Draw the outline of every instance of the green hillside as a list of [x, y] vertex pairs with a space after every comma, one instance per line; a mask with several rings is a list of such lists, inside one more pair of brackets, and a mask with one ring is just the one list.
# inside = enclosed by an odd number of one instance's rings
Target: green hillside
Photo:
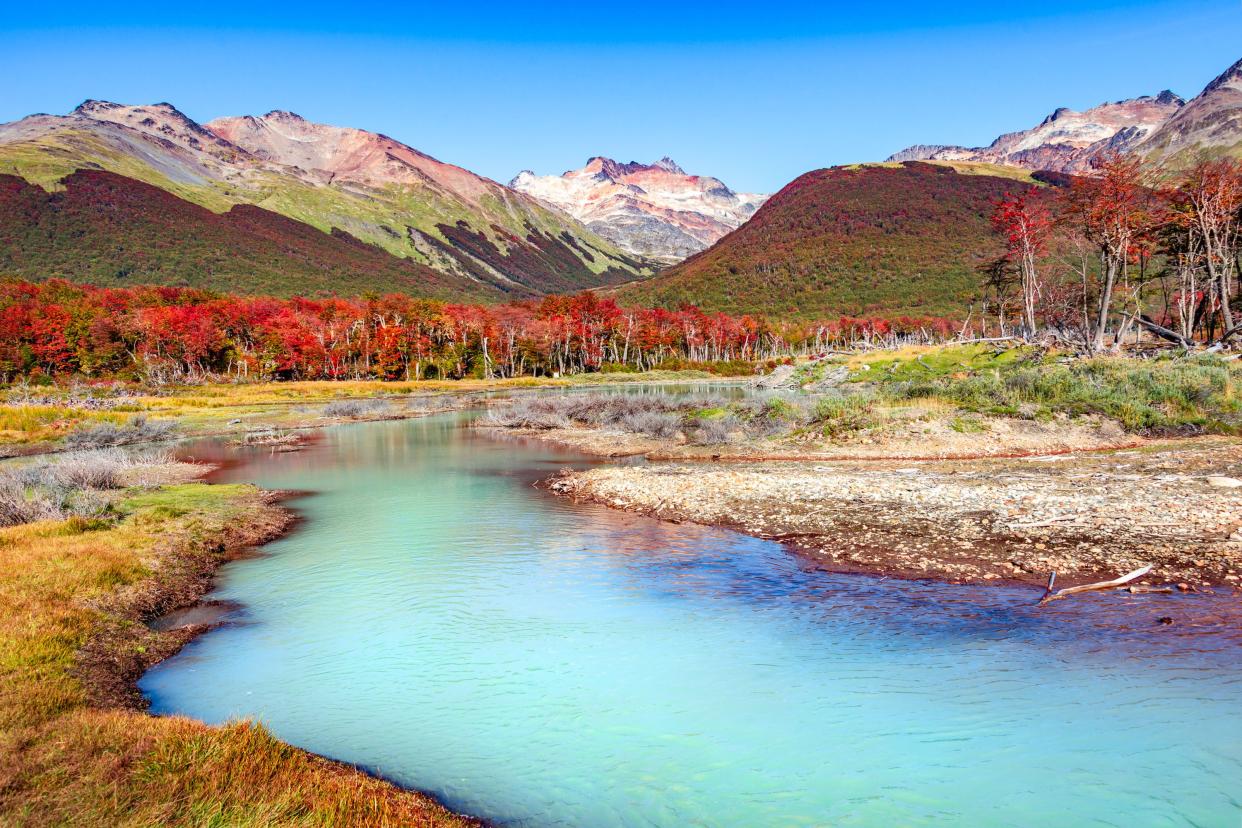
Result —
[[511, 294], [462, 276], [442, 273], [408, 259], [399, 258], [338, 230], [328, 233], [252, 205], [240, 205], [218, 214], [154, 186], [105, 171], [79, 171], [64, 178], [62, 191], [48, 192], [15, 176], [0, 175], [0, 274], [34, 279], [61, 278], [107, 286], [153, 284], [196, 287], [231, 292], [300, 296], [394, 292], [451, 300], [484, 300], [533, 294], [517, 285]]

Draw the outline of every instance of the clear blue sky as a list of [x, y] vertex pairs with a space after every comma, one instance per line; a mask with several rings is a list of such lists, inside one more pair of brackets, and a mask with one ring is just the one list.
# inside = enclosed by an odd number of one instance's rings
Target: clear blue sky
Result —
[[1081, 107], [1170, 88], [1188, 98], [1242, 55], [1242, 4], [1239, 0], [978, 2], [796, 3], [770, 2], [654, 3], [647, 0], [618, 4], [485, 2], [283, 4], [256, 2], [86, 4], [68, 0], [48, 9], [29, 1], [0, 15], [0, 121], [36, 112], [65, 113], [88, 97], [131, 103], [170, 101], [196, 119], [288, 108], [314, 120], [381, 131], [445, 160], [505, 182], [522, 168], [556, 174], [598, 154], [647, 161], [669, 154], [689, 171], [715, 175], [737, 190], [773, 191], [804, 171], [833, 164], [880, 159], [910, 143], [987, 143], [999, 133], [1030, 126], [1058, 106]]

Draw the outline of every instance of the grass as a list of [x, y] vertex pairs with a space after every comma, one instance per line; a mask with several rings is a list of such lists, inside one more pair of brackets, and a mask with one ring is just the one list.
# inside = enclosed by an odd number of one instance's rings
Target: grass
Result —
[[0, 444], [11, 443], [17, 444], [58, 440], [77, 430], [105, 424], [117, 425], [125, 421], [124, 415], [117, 413], [86, 410], [72, 405], [26, 404], [0, 404]]
[[[357, 416], [348, 414], [333, 414], [325, 408], [331, 404], [364, 402], [360, 414], [381, 415], [380, 408], [391, 404], [393, 417], [402, 415], [401, 402], [408, 409], [438, 398], [495, 391], [547, 388], [578, 388], [629, 383], [690, 382], [720, 379], [702, 371], [686, 370], [601, 375], [591, 374], [557, 378], [478, 379], [393, 382], [376, 380], [230, 383], [211, 383], [154, 388], [120, 385], [85, 392], [78, 386], [51, 386], [39, 388], [37, 403], [27, 399], [31, 389], [16, 386], [9, 391], [7, 402], [0, 404], [0, 446], [65, 445], [66, 437], [78, 431], [85, 436], [100, 423], [120, 427], [133, 423], [134, 415], [147, 415], [147, 431], [173, 421], [185, 436], [229, 430], [289, 428], [322, 423], [321, 416]], [[108, 404], [102, 411], [93, 407], [102, 403]], [[386, 402], [369, 402], [378, 398]]]
[[[943, 420], [950, 430], [966, 435], [990, 432], [989, 417], [1051, 421], [1057, 418], [1107, 418], [1130, 432], [1157, 436], [1242, 433], [1242, 402], [1237, 393], [1242, 376], [1242, 364], [1210, 355], [1140, 359], [1121, 357], [1069, 360], [1032, 347], [999, 348], [985, 343], [942, 347], [910, 347], [892, 351], [873, 351], [799, 367], [798, 385], [821, 381], [831, 369], [848, 371], [845, 381], [827, 391], [725, 401], [648, 394], [625, 403], [624, 398], [594, 395], [525, 400], [493, 417], [494, 425], [543, 428], [575, 426], [602, 427], [666, 438], [682, 434], [688, 442], [709, 446], [748, 438], [820, 436], [832, 440], [910, 420]], [[728, 424], [712, 422], [727, 417]]]
[[934, 399], [950, 403], [965, 411], [996, 416], [1049, 419], [1057, 415], [1076, 417], [1095, 415], [1117, 420], [1128, 431], [1155, 434], [1196, 433], [1236, 434], [1242, 432], [1242, 402], [1236, 394], [1242, 370], [1236, 363], [1209, 356], [1145, 360], [1110, 358], [1081, 360], [1066, 364], [1020, 358], [1006, 358], [990, 368], [948, 373], [909, 368], [908, 364], [873, 373], [885, 395], [892, 400]]
[[141, 671], [156, 652], [172, 650], [167, 633], [155, 633], [139, 622], [141, 610], [159, 606], [165, 581], [198, 561], [220, 558], [220, 543], [239, 527], [273, 522], [272, 510], [251, 486], [186, 484], [122, 495], [111, 521], [47, 521], [0, 529], [0, 717], [0, 824], [18, 826], [104, 826], [471, 825], [422, 797], [283, 744], [260, 725], [242, 721], [218, 728], [180, 717], [156, 718], [101, 702], [97, 671]]

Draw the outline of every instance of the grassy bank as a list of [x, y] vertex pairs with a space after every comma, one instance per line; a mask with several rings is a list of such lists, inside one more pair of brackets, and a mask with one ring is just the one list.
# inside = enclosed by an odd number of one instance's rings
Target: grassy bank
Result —
[[[217, 383], [151, 388], [132, 384], [12, 386], [0, 393], [0, 452], [22, 453], [49, 448], [86, 448], [142, 442], [167, 436], [240, 432], [261, 428], [305, 428], [335, 420], [416, 416], [440, 406], [451, 406], [460, 395], [533, 388], [586, 388], [594, 385], [642, 382], [696, 382], [721, 379], [700, 370], [575, 375], [570, 377], [402, 382], [354, 381]], [[386, 404], [368, 409], [323, 409], [335, 403], [381, 398]]]
[[593, 394], [525, 398], [495, 410], [483, 423], [501, 428], [556, 431], [558, 438], [592, 451], [586, 432], [625, 433], [626, 445], [607, 442], [608, 452], [691, 459], [697, 456], [785, 459], [829, 454], [876, 457], [959, 457], [1034, 454], [1132, 445], [1145, 438], [1204, 434], [1235, 435], [1242, 433], [1241, 363], [1212, 355], [1147, 359], [1124, 358], [1070, 359], [1035, 348], [1011, 348], [976, 344], [936, 348], [914, 348], [839, 356], [782, 369], [768, 379], [783, 390], [735, 401], [716, 396], [646, 395], [632, 399]]
[[183, 483], [123, 490], [92, 517], [77, 516], [0, 528], [0, 805], [0, 824], [97, 826], [448, 825], [471, 824], [425, 798], [281, 743], [261, 726], [243, 722], [217, 728], [184, 718], [154, 718], [139, 711], [133, 681], [151, 664], [179, 648], [194, 630], [153, 633], [141, 620], [195, 599], [207, 586], [209, 573], [234, 550], [277, 534], [285, 524], [285, 515], [251, 486]]
[[1058, 415], [1073, 417], [1095, 415], [1115, 420], [1129, 431], [1148, 433], [1205, 433], [1235, 434], [1242, 430], [1242, 363], [1210, 354], [1142, 359], [1107, 357], [1070, 361], [1033, 348], [994, 349], [982, 344], [925, 350], [913, 349], [888, 355], [875, 355], [842, 361], [850, 370], [849, 382], [865, 389], [878, 402], [893, 405], [916, 400], [934, 400], [972, 413], [1046, 420]]

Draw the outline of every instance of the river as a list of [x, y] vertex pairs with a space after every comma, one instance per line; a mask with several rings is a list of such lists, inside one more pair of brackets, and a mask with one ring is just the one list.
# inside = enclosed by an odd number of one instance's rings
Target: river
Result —
[[[1209, 596], [1093, 596], [1036, 609], [1029, 588], [956, 586], [821, 572], [775, 543], [717, 529], [666, 523], [563, 500], [533, 486], [536, 479], [589, 460], [536, 442], [493, 439], [467, 429], [470, 412], [328, 428], [304, 451], [228, 450], [235, 462], [215, 477], [308, 492], [290, 503], [306, 519], [259, 555], [224, 566], [212, 598], [230, 607], [222, 624], [149, 672], [140, 683], [156, 714], [184, 714], [216, 724], [237, 717], [257, 718], [284, 740], [430, 793], [453, 808], [504, 825], [628, 826], [719, 825], [1238, 826], [1242, 821], [1242, 646], [1235, 630], [1217, 623]], [[1190, 623], [1158, 628], [1153, 619], [1173, 605]], [[203, 443], [198, 456], [222, 457], [223, 448]]]

